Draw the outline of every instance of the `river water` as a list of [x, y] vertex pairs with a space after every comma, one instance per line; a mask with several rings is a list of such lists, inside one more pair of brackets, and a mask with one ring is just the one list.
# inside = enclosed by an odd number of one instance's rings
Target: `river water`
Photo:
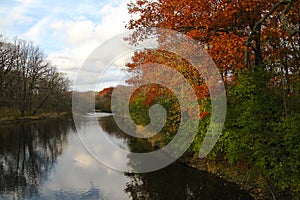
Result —
[[[93, 157], [89, 153], [82, 144], [76, 129], [80, 129], [89, 130], [95, 126], [109, 139], [121, 147], [127, 149], [137, 149], [139, 144], [131, 142], [119, 128], [115, 125], [112, 116], [99, 116], [99, 123], [87, 123], [75, 128], [73, 121], [66, 119], [55, 119], [36, 122], [5, 125], [0, 125], [0, 199], [72, 199], [79, 200], [96, 199], [119, 200], [125, 199], [160, 200], [186, 200], [196, 199], [213, 200], [236, 200], [241, 199], [245, 200], [252, 199], [250, 195], [235, 185], [208, 173], [199, 171], [185, 166], [179, 163], [174, 163], [165, 168], [154, 172], [139, 174], [129, 174], [114, 170], [104, 165]], [[106, 153], [115, 163], [123, 159], [117, 155]], [[89, 137], [92, 138], [93, 134], [99, 134], [96, 132], [89, 132]], [[95, 141], [91, 140], [89, 141], [95, 145]]]

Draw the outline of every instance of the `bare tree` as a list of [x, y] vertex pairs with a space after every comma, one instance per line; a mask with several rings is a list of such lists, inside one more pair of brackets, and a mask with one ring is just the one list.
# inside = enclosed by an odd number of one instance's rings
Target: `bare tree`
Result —
[[[12, 42], [8, 42], [8, 40], [1, 36], [0, 41], [0, 107], [18, 108], [19, 111], [22, 117], [26, 114], [35, 114], [51, 100], [53, 101], [62, 100], [61, 97], [65, 97], [69, 96], [69, 82], [65, 76], [57, 71], [57, 68], [52, 65], [49, 61], [47, 61], [44, 52], [38, 47], [33, 45], [33, 43], [15, 38]], [[54, 103], [52, 107], [47, 107], [51, 110], [58, 110]], [[65, 98], [64, 101], [70, 101], [70, 99]], [[56, 98], [49, 98], [53, 96]]]

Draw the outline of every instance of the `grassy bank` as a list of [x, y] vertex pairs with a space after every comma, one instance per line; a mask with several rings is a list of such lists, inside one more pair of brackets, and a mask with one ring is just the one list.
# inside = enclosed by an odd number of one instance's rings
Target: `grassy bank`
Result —
[[71, 114], [66, 112], [63, 112], [59, 113], [42, 113], [37, 115], [31, 116], [33, 115], [28, 115], [23, 117], [21, 116], [4, 116], [0, 117], [0, 125], [3, 124], [17, 123], [22, 122], [28, 122], [32, 121], [41, 120], [52, 118], [67, 117], [71, 116]]

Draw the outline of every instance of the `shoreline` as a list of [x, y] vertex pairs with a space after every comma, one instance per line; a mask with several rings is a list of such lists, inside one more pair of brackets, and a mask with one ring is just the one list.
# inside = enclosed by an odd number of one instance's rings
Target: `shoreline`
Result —
[[[266, 192], [263, 188], [264, 184], [263, 180], [256, 179], [250, 174], [249, 170], [246, 166], [236, 165], [231, 165], [224, 161], [217, 161], [211, 160], [204, 158], [202, 159], [185, 154], [176, 161], [188, 167], [201, 171], [207, 172], [214, 175], [227, 181], [235, 184], [239, 187], [247, 192], [256, 200], [265, 200], [270, 199]], [[45, 113], [38, 115], [34, 116], [14, 117], [10, 117], [0, 118], [0, 126], [3, 125], [14, 124], [28, 122], [38, 121], [48, 119], [69, 117], [73, 115], [69, 113], [64, 112], [62, 113]], [[148, 141], [151, 147], [155, 148], [153, 141]]]
[[37, 115], [32, 116], [28, 116], [20, 117], [21, 116], [16, 117], [12, 116], [8, 117], [0, 117], [0, 125], [13, 124], [27, 122], [37, 121], [54, 118], [58, 118], [71, 116], [71, 114], [66, 112], [61, 112], [63, 113], [44, 113]]
[[[249, 194], [256, 200], [265, 200], [272, 199], [269, 193], [267, 193], [266, 184], [263, 178], [259, 177], [253, 175], [248, 167], [244, 165], [240, 164], [235, 164], [231, 165], [227, 162], [223, 160], [210, 160], [206, 158], [201, 159], [193, 156], [188, 153], [183, 154], [176, 162], [178, 162], [186, 166], [194, 169], [212, 174], [217, 177], [221, 178], [229, 182], [237, 185], [240, 189], [244, 190]], [[149, 141], [149, 138], [146, 142], [150, 145], [150, 151], [155, 151], [155, 141]], [[145, 144], [145, 142], [145, 141], [141, 143]], [[142, 141], [137, 141], [140, 142]]]
[[270, 199], [263, 188], [263, 183], [261, 186], [258, 182], [259, 180], [262, 184], [264, 181], [255, 178], [251, 175], [247, 167], [243, 166], [230, 165], [224, 161], [212, 161], [208, 159], [202, 159], [193, 157], [186, 155], [184, 155], [177, 161], [187, 166], [198, 170], [207, 172], [224, 179], [229, 182], [233, 183], [237, 185], [242, 189], [246, 191], [256, 200], [265, 200]]
[[[194, 169], [212, 174], [215, 176], [237, 185], [240, 189], [244, 190], [252, 196], [256, 200], [267, 200], [272, 198], [268, 192], [266, 187], [266, 183], [264, 179], [258, 176], [255, 176], [246, 165], [238, 164], [239, 163], [234, 164], [230, 164], [224, 160], [212, 160], [205, 158], [200, 158], [192, 156], [191, 154], [187, 152], [175, 161]], [[149, 137], [146, 142], [150, 145], [150, 150], [153, 151], [156, 149], [155, 143], [156, 140], [149, 140]]]

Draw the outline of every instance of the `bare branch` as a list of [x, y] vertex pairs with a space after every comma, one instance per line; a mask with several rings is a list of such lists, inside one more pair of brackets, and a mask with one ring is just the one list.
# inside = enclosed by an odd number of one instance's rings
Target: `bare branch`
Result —
[[260, 27], [267, 18], [275, 12], [278, 7], [282, 5], [286, 5], [286, 6], [283, 12], [287, 12], [291, 5], [295, 0], [284, 0], [275, 4], [269, 12], [257, 22], [256, 23], [251, 31], [251, 32], [247, 40], [246, 41], [245, 59], [245, 66], [246, 68], [249, 62], [249, 50], [250, 44], [253, 38], [253, 37], [257, 32], [258, 27]]

